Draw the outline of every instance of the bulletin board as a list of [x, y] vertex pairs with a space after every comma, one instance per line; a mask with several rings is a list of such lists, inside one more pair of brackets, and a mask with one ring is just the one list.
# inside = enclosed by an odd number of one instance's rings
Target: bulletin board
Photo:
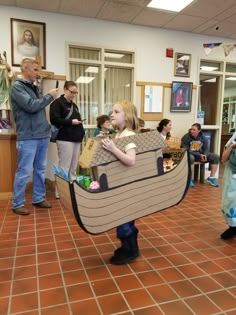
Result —
[[160, 121], [163, 117], [164, 92], [165, 87], [171, 88], [171, 84], [154, 82], [147, 82], [139, 81], [135, 84], [138, 86], [141, 86], [141, 109], [140, 114], [141, 118], [145, 121], [153, 121], [155, 120]]

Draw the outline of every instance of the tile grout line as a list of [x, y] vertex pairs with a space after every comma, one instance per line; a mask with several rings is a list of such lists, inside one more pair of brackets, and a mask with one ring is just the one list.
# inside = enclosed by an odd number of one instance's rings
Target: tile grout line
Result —
[[[72, 239], [72, 241], [73, 243], [79, 259], [81, 263], [81, 265], [86, 276], [88, 283], [93, 294], [94, 298], [96, 302], [96, 304], [100, 312], [100, 315], [103, 315], [102, 308], [101, 310], [100, 304], [98, 300], [95, 292], [91, 283], [85, 267], [82, 259], [80, 255], [79, 251], [75, 242], [73, 234], [71, 230], [64, 212], [63, 206], [60, 203], [60, 208], [63, 216], [65, 220], [67, 226]], [[71, 303], [73, 303], [72, 301]]]
[[[197, 288], [202, 294], [203, 295], [207, 298], [214, 304], [216, 305], [216, 307], [220, 309], [214, 302], [215, 301], [211, 301], [207, 295], [199, 288], [193, 283], [192, 283], [191, 279], [186, 276], [181, 270], [177, 270], [179, 269], [167, 258], [169, 257], [165, 255], [164, 258], [168, 260], [175, 269], [183, 275], [185, 280], [189, 280], [193, 286]], [[155, 270], [168, 286], [171, 290], [173, 290], [168, 281], [165, 280], [159, 272], [155, 269], [154, 269], [152, 265], [150, 265], [149, 261], [144, 256], [144, 258], [151, 267]], [[174, 290], [175, 293], [178, 297], [179, 295], [180, 300], [192, 311], [190, 307], [187, 303], [185, 303], [184, 299]], [[187, 265], [191, 265], [191, 261], [189, 264], [185, 264]], [[160, 255], [161, 256], [163, 256], [161, 252]], [[153, 247], [152, 243], [151, 246]], [[181, 254], [183, 253], [178, 252]], [[169, 267], [165, 268], [168, 269], [168, 268]], [[186, 265], [181, 265], [184, 266]], [[180, 264], [179, 266], [181, 266]], [[208, 275], [209, 277], [209, 274]]]
[[[132, 314], [132, 315], [134, 314], [132, 309], [130, 307], [128, 302], [125, 297], [123, 293], [120, 289], [113, 276], [105, 261], [96, 245], [96, 244], [93, 239], [94, 238], [91, 238], [93, 245], [96, 249], [99, 256], [102, 260], [110, 276], [110, 277], [112, 280], [114, 284], [118, 290], [118, 291], [121, 295], [125, 302], [128, 308], [128, 309]], [[111, 239], [109, 235], [105, 232], [105, 234], [113, 245], [114, 245], [114, 244]], [[129, 267], [130, 269], [130, 266]]]
[[63, 285], [64, 292], [66, 297], [67, 305], [67, 306], [69, 310], [70, 314], [73, 314], [71, 307], [71, 306], [67, 290], [62, 268], [61, 263], [60, 257], [57, 245], [56, 238], [54, 233], [54, 229], [52, 223], [52, 219], [51, 214], [49, 209], [48, 211], [52, 233], [53, 238], [56, 251], [56, 253], [60, 270], [60, 273]]
[[38, 260], [38, 255], [37, 232], [37, 219], [35, 207], [34, 208], [34, 226], [35, 248], [35, 258], [36, 270], [37, 288], [38, 306], [38, 314], [41, 315], [41, 307], [40, 288], [39, 277]]
[[[13, 263], [12, 268], [11, 284], [10, 288], [9, 297], [9, 301], [7, 314], [11, 314], [12, 301], [14, 281], [15, 268], [16, 262], [16, 255], [18, 247], [17, 248], [20, 227], [20, 223], [22, 218], [20, 217], [18, 217], [17, 224], [17, 231], [15, 243], [15, 251]], [[11, 207], [7, 207], [7, 211], [5, 212], [9, 211], [9, 208]]]

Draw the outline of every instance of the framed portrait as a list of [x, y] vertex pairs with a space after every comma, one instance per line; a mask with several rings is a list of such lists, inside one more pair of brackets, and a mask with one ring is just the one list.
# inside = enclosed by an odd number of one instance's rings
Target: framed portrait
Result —
[[175, 53], [174, 64], [174, 74], [175, 76], [186, 77], [190, 77], [191, 59], [191, 54], [179, 53]]
[[12, 64], [14, 66], [19, 66], [23, 58], [34, 58], [39, 55], [41, 59], [41, 65], [44, 70], [46, 67], [46, 27], [45, 23], [38, 22], [11, 18], [11, 42]]
[[171, 106], [170, 111], [173, 112], [189, 112], [191, 111], [192, 93], [193, 83], [191, 82], [182, 82], [174, 81], [172, 82], [171, 95]]

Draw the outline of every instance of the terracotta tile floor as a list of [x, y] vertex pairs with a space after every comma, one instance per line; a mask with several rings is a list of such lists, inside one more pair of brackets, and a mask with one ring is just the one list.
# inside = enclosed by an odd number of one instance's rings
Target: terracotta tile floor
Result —
[[220, 234], [226, 227], [220, 211], [221, 189], [198, 183], [194, 189], [190, 189], [184, 201], [175, 207], [137, 221], [141, 254], [137, 261], [125, 266], [113, 266], [109, 264], [109, 258], [118, 244], [114, 230], [97, 236], [91, 236], [83, 232], [76, 224], [72, 216], [63, 210], [59, 201], [55, 199], [52, 193], [47, 196], [54, 208], [48, 210], [34, 209], [29, 195], [27, 196], [28, 206], [32, 212], [31, 216], [23, 217], [12, 214], [10, 200], [0, 201], [0, 314], [41, 315], [65, 315], [69, 314], [82, 315], [106, 315], [110, 314], [131, 315], [188, 315], [193, 314], [202, 315], [219, 314], [232, 315], [236, 313], [236, 239], [225, 242], [220, 239]]

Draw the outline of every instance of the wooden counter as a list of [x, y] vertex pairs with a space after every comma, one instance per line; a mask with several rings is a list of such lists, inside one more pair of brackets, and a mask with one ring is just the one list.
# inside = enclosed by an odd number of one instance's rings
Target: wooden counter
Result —
[[0, 133], [0, 199], [10, 198], [8, 197], [12, 196], [13, 188], [14, 177], [17, 166], [17, 161], [16, 138], [16, 134], [6, 134]]

